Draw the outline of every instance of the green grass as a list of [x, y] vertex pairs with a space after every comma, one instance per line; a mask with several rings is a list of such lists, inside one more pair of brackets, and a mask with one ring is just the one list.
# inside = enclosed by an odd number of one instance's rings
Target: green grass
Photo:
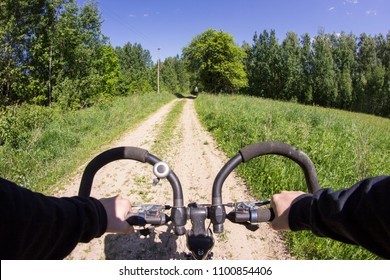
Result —
[[[25, 106], [0, 115], [0, 128], [3, 144], [0, 148], [0, 176], [16, 182], [32, 190], [50, 194], [52, 190], [52, 186], [75, 170], [79, 166], [87, 161], [95, 150], [110, 142], [141, 121], [164, 104], [173, 99], [174, 95], [164, 94], [157, 95], [152, 93], [143, 95], [134, 95], [127, 97], [119, 97], [88, 109], [77, 111], [62, 112], [55, 109], [43, 107]], [[41, 119], [46, 116], [46, 121]]]
[[[293, 145], [305, 152], [312, 160], [316, 167], [321, 187], [336, 189], [349, 186], [366, 177], [390, 174], [390, 167], [388, 163], [390, 156], [390, 120], [373, 116], [321, 108], [235, 95], [199, 95], [196, 101], [196, 108], [203, 124], [213, 135], [222, 149], [230, 156], [235, 155], [242, 147], [256, 142], [267, 141], [280, 141]], [[306, 190], [304, 178], [300, 168], [296, 164], [278, 156], [265, 156], [240, 165], [238, 172], [247, 182], [252, 193], [259, 198], [267, 198], [283, 189], [294, 190]], [[318, 238], [309, 232], [287, 233], [285, 238], [292, 253], [300, 259], [376, 259], [374, 255], [356, 246], [347, 245], [324, 238]]]
[[183, 100], [179, 100], [173, 107], [167, 116], [165, 121], [159, 128], [159, 132], [153, 145], [150, 150], [150, 152], [156, 154], [160, 158], [165, 158], [166, 154], [169, 150], [171, 145], [173, 144], [171, 141], [178, 122], [180, 117], [182, 113], [185, 102]]

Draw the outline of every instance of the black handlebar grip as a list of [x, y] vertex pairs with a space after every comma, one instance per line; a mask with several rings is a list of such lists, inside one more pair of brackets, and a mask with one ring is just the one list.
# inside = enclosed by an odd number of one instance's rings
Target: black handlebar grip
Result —
[[273, 209], [269, 208], [262, 207], [257, 209], [252, 209], [244, 211], [237, 211], [235, 210], [231, 212], [227, 215], [227, 217], [231, 222], [236, 223], [243, 223], [247, 222], [254, 223], [269, 222], [273, 220], [275, 215]]
[[310, 159], [305, 153], [294, 147], [285, 143], [281, 142], [260, 142], [247, 146], [240, 150], [243, 162], [247, 162], [254, 158], [259, 156], [272, 154], [279, 155], [286, 157], [294, 161], [300, 166], [304, 173], [307, 186], [310, 193], [314, 193], [316, 191], [320, 189], [320, 187], [315, 167], [313, 163]]
[[140, 148], [132, 147], [119, 147], [119, 149], [121, 149], [123, 148], [124, 159], [130, 159], [138, 161], [144, 163], [146, 162], [146, 158], [148, 154], [148, 151], [144, 149]]
[[148, 154], [148, 151], [140, 148], [134, 147], [117, 147], [103, 152], [94, 158], [86, 167], [81, 180], [79, 192], [79, 196], [88, 197], [90, 194], [94, 177], [96, 173], [100, 168], [109, 163], [117, 160], [126, 159], [130, 159], [135, 160], [141, 162], [146, 162], [146, 158]]
[[247, 162], [256, 157], [263, 155], [269, 154], [273, 154], [284, 155], [291, 154], [291, 148], [294, 148], [293, 147], [289, 145], [282, 142], [259, 142], [247, 146], [243, 148], [239, 151], [242, 156], [243, 162]]
[[257, 217], [256, 221], [250, 221], [253, 222], [258, 222], [256, 223], [265, 222], [271, 222], [274, 218], [275, 217], [274, 212], [272, 208], [266, 208], [262, 207], [264, 208], [258, 208], [257, 211]]

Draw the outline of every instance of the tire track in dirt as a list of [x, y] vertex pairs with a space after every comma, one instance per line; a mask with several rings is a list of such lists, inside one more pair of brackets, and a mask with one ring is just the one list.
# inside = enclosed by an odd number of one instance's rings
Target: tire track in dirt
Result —
[[[156, 155], [168, 163], [180, 179], [183, 189], [185, 205], [191, 202], [210, 203], [212, 186], [215, 177], [222, 166], [228, 159], [218, 148], [213, 138], [204, 130], [199, 121], [194, 108], [194, 99], [184, 99], [180, 101], [176, 100], [164, 106], [135, 129], [127, 133], [119, 140], [111, 144], [108, 148], [120, 146], [135, 146], [150, 150], [156, 140], [159, 125], [161, 125], [175, 102], [185, 102], [183, 112], [170, 143], [170, 149], [166, 152], [167, 156]], [[137, 234], [118, 235], [114, 234], [107, 234], [93, 240], [87, 244], [79, 244], [67, 258], [72, 259], [185, 259], [187, 251], [185, 236], [175, 236], [171, 226], [159, 226], [147, 237], [141, 237]], [[119, 194], [129, 198], [133, 204], [145, 203], [168, 204], [172, 205], [172, 196], [171, 187], [166, 180], [162, 180], [156, 187], [152, 187], [153, 174], [151, 165], [125, 160], [111, 163], [102, 168], [95, 177], [91, 195], [98, 198], [111, 196]], [[215, 235], [214, 259], [288, 259], [283, 243], [278, 235], [266, 224], [262, 224], [259, 230], [253, 232], [240, 225], [233, 224], [226, 220], [224, 234]], [[248, 196], [247, 189], [243, 181], [233, 173], [225, 182], [222, 192], [224, 202], [254, 200]], [[82, 171], [81, 167], [79, 173], [63, 188], [67, 191], [58, 192], [60, 196], [69, 196], [77, 194]], [[190, 228], [190, 220], [185, 227]]]

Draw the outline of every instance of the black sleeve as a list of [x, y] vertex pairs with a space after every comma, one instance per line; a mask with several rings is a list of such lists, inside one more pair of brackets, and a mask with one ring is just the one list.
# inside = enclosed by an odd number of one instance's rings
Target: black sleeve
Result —
[[11, 182], [0, 178], [0, 255], [1, 259], [61, 259], [68, 255], [74, 248], [78, 242], [88, 242], [92, 239], [100, 236], [105, 232], [107, 225], [107, 218], [105, 210], [102, 204], [97, 199], [80, 197], [60, 198], [46, 196], [18, 186]]
[[386, 259], [390, 259], [390, 177], [382, 176], [363, 180], [350, 188], [336, 191], [329, 189], [321, 189], [314, 194], [306, 194], [299, 197], [292, 203], [289, 216], [289, 223], [290, 227], [293, 231], [302, 230], [310, 230], [318, 236], [329, 237], [342, 242], [359, 245]]

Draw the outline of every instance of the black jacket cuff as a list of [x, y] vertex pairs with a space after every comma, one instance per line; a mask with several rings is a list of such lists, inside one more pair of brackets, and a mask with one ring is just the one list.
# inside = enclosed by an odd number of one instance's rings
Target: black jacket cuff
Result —
[[311, 194], [303, 194], [295, 199], [292, 203], [290, 208], [289, 217], [289, 226], [292, 231], [305, 230], [309, 230], [311, 229], [310, 222], [310, 209], [312, 202], [313, 195]]

